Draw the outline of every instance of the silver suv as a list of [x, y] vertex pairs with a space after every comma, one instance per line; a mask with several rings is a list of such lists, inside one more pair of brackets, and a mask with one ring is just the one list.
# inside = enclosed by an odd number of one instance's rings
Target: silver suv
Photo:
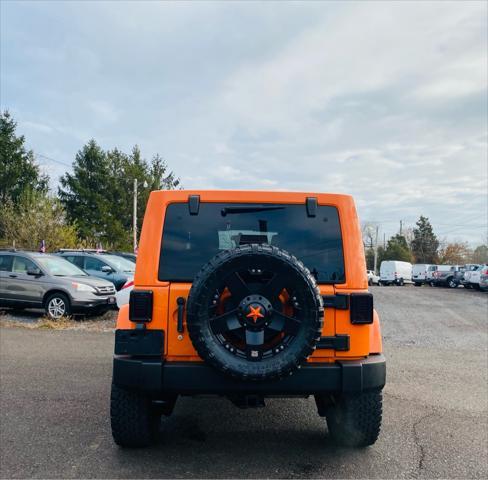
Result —
[[74, 313], [101, 313], [115, 306], [115, 288], [111, 282], [88, 276], [85, 272], [61, 257], [54, 255], [31, 252], [10, 250], [12, 251], [0, 251], [0, 307], [27, 308], [44, 308], [47, 315], [54, 319]]

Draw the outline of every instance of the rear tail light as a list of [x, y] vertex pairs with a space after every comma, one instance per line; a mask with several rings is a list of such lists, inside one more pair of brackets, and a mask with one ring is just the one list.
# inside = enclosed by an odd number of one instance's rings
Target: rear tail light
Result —
[[369, 324], [373, 323], [373, 295], [369, 293], [350, 293], [350, 319], [351, 323], [356, 324]]
[[149, 290], [133, 290], [130, 292], [129, 309], [129, 317], [130, 321], [135, 322], [149, 322], [152, 320], [153, 300], [153, 292]]

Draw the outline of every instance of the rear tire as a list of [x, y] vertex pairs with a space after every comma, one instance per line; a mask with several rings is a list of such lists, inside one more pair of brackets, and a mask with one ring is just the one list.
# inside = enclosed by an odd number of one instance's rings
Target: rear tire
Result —
[[421, 287], [423, 285], [421, 283], [417, 282], [415, 282], [415, 286], [417, 287]]
[[365, 447], [374, 444], [379, 436], [382, 418], [382, 394], [380, 390], [376, 390], [354, 395], [345, 395], [337, 399], [333, 405], [329, 406], [326, 412], [326, 418], [330, 436], [334, 442], [342, 446], [355, 447]]
[[127, 390], [116, 385], [112, 384], [110, 413], [111, 417], [111, 421], [112, 435], [115, 443], [123, 447], [143, 447], [148, 446], [155, 441], [159, 426], [160, 416], [155, 408], [152, 407], [151, 400], [148, 396], [136, 391]]

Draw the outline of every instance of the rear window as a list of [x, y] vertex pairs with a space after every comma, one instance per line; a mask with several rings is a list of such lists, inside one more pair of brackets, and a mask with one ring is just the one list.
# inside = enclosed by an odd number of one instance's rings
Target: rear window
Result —
[[338, 212], [336, 208], [331, 206], [318, 206], [316, 217], [307, 217], [305, 205], [251, 204], [234, 204], [200, 203], [199, 215], [190, 215], [187, 203], [177, 203], [167, 206], [159, 265], [159, 281], [192, 281], [199, 269], [220, 251], [234, 248], [239, 245], [254, 243], [264, 243], [279, 247], [291, 253], [301, 260], [314, 275], [319, 283], [345, 283], [342, 240]]

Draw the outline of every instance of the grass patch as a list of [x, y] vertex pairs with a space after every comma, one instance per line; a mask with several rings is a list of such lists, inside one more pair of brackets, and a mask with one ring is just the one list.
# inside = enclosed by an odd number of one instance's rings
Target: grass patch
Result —
[[8, 313], [8, 311], [0, 312], [0, 327], [13, 327], [29, 329], [52, 330], [82, 330], [89, 331], [110, 332], [114, 331], [115, 327], [116, 312], [112, 311], [107, 312], [103, 315], [89, 318], [81, 317], [76, 317], [66, 316], [56, 320], [51, 319], [45, 315], [31, 321], [26, 321]]
[[42, 316], [36, 323], [35, 321], [36, 328], [42, 329], [59, 330], [67, 329], [69, 328], [73, 328], [77, 322], [74, 321], [72, 317], [68, 316], [59, 317], [61, 318], [55, 320], [50, 318], [46, 316]]

